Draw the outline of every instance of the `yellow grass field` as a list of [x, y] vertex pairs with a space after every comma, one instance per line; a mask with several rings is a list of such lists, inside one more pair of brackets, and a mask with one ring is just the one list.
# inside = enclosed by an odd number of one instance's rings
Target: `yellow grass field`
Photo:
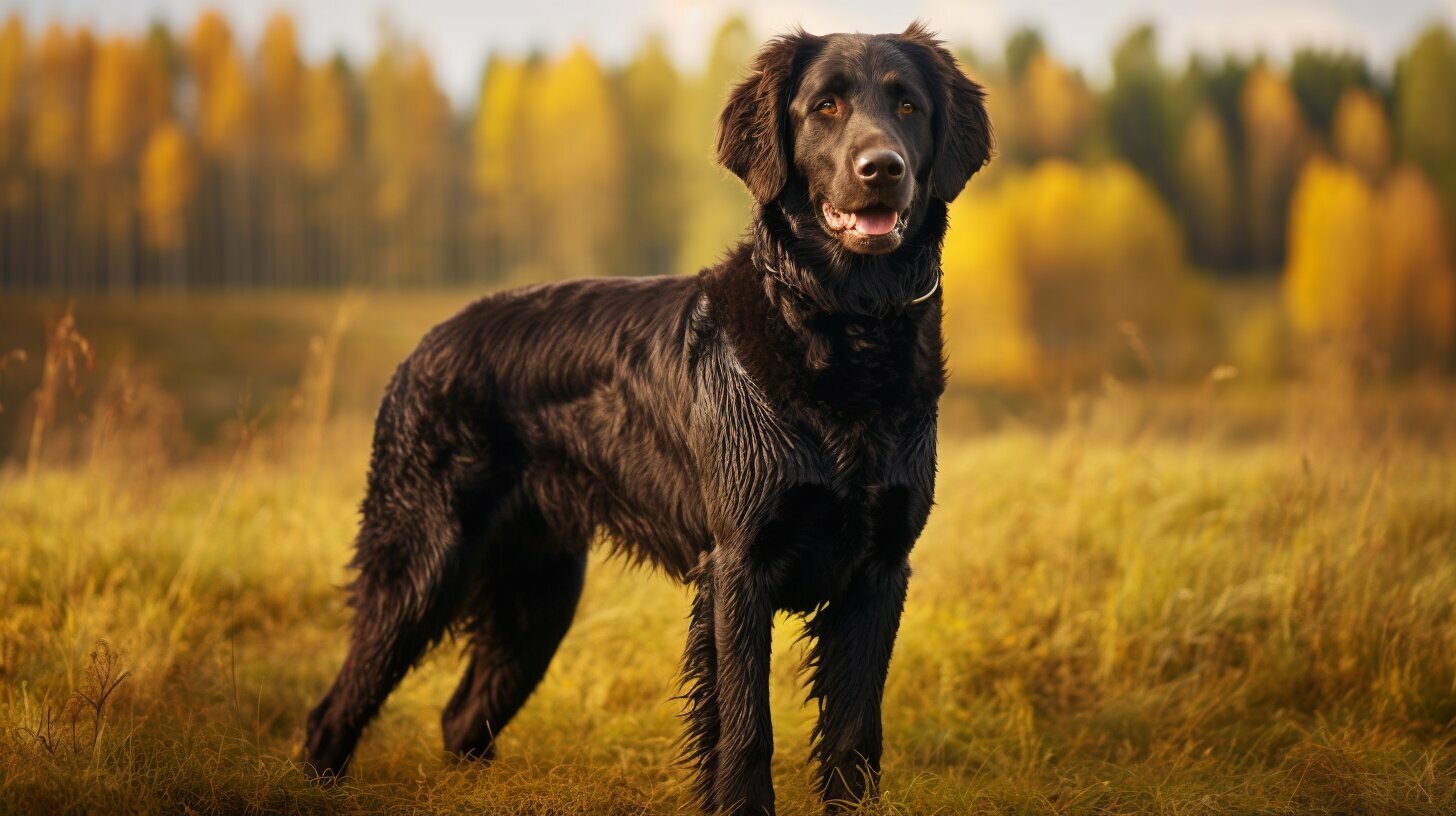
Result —
[[[913, 559], [915, 577], [886, 693], [885, 801], [870, 810], [906, 814], [1021, 813], [1456, 813], [1456, 398], [1442, 385], [1264, 385], [1242, 392], [1231, 386], [1107, 385], [1028, 402], [957, 393], [946, 403], [937, 506]], [[541, 688], [504, 736], [494, 765], [459, 764], [443, 756], [437, 717], [464, 666], [457, 646], [447, 642], [404, 681], [364, 740], [346, 785], [312, 788], [295, 761], [305, 715], [340, 663], [347, 620], [341, 585], [367, 462], [370, 406], [387, 371], [426, 326], [460, 304], [460, 298], [371, 296], [342, 331], [328, 330], [336, 298], [251, 296], [78, 306], [78, 326], [95, 344], [98, 360], [79, 397], [65, 393], [33, 474], [25, 468], [26, 396], [39, 369], [41, 315], [58, 304], [0, 304], [0, 352], [27, 345], [31, 356], [0, 384], [12, 455], [0, 475], [0, 813], [669, 813], [690, 811], [686, 771], [672, 766], [678, 729], [675, 677], [690, 597], [664, 578], [602, 556], [593, 561], [577, 620]], [[780, 619], [774, 646], [775, 774], [782, 814], [817, 813], [805, 762], [813, 713], [798, 682], [797, 619]]]

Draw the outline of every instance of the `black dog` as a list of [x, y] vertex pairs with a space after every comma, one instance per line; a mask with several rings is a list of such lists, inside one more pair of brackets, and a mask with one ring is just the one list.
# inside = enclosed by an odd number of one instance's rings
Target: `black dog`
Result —
[[589, 280], [522, 289], [483, 298], [432, 331], [393, 376], [379, 414], [350, 597], [356, 616], [348, 654], [337, 681], [308, 718], [307, 759], [325, 777], [342, 773], [366, 724], [419, 656], [452, 625], [469, 637], [471, 664], [442, 717], [446, 746], [461, 755], [489, 758], [498, 735], [538, 684], [573, 617], [594, 533], [696, 587], [685, 656], [686, 748], [707, 811], [773, 812], [768, 665], [774, 611], [810, 614], [812, 694], [821, 708], [814, 749], [826, 802], [859, 800], [875, 792], [881, 756], [881, 698], [910, 574], [907, 558], [931, 510], [935, 471], [937, 401], [944, 388], [939, 259], [949, 203], [989, 157], [992, 139], [981, 90], [918, 23], [900, 35], [788, 35], [768, 42], [722, 112], [716, 149], [721, 163], [742, 178], [757, 200], [751, 236], [723, 262], [695, 277]]

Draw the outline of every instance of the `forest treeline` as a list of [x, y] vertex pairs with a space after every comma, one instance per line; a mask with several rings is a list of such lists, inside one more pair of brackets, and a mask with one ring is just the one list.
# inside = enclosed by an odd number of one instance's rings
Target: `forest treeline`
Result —
[[[206, 11], [181, 32], [159, 24], [135, 36], [50, 24], [32, 32], [17, 15], [0, 26], [0, 286], [14, 290], [129, 292], [142, 288], [412, 286], [691, 271], [712, 261], [745, 227], [749, 198], [710, 158], [717, 111], [761, 35], [735, 17], [719, 27], [701, 71], [682, 73], [650, 35], [626, 65], [605, 66], [587, 50], [488, 59], [473, 105], [452, 107], [422, 47], [388, 31], [368, 61], [305, 59], [291, 17], [274, 15], [255, 44], [240, 42], [222, 15]], [[999, 158], [956, 207], [946, 257], [950, 308], [961, 312], [958, 359], [988, 379], [1024, 379], [1104, 353], [1088, 336], [1113, 337], [1135, 366], [1150, 367], [1146, 346], [1176, 366], [1184, 334], [1206, 330], [1208, 280], [1215, 276], [1282, 276], [1283, 304], [1264, 334], [1349, 338], [1399, 361], [1450, 362], [1456, 313], [1451, 241], [1456, 202], [1456, 40], [1448, 27], [1433, 24], [1390, 65], [1371, 66], [1358, 54], [1306, 48], [1286, 63], [1244, 55], [1196, 55], [1180, 66], [1163, 61], [1154, 27], [1134, 28], [1111, 53], [1111, 80], [1096, 86], [1051, 53], [1033, 28], [1014, 33], [999, 54], [960, 52], [969, 71], [988, 88]]]
[[14, 15], [0, 29], [0, 215], [3, 221], [0, 279], [8, 288], [124, 291], [141, 286], [410, 285], [621, 274], [667, 273], [710, 260], [745, 224], [749, 200], [712, 164], [711, 145], [719, 102], [756, 44], [741, 20], [723, 26], [702, 76], [680, 75], [656, 38], [648, 40], [629, 65], [609, 69], [580, 46], [563, 54], [489, 59], [474, 107], [454, 110], [421, 47], [386, 30], [379, 51], [361, 65], [339, 56], [310, 64], [300, 53], [295, 25], [286, 13], [273, 16], [253, 49], [237, 39], [223, 15], [205, 11], [184, 33], [156, 24], [144, 36], [106, 35], [55, 24], [33, 33]]

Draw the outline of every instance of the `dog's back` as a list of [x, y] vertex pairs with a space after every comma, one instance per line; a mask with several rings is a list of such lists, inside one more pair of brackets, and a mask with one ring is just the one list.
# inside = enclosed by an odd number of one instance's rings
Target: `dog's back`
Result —
[[[492, 503], [511, 513], [529, 505], [569, 537], [587, 537], [600, 526], [633, 552], [679, 576], [685, 574], [706, 542], [691, 464], [687, 460], [687, 414], [692, 398], [687, 356], [689, 325], [700, 286], [691, 276], [584, 280], [515, 289], [478, 300], [432, 331], [402, 366], [391, 384], [379, 424], [406, 425], [415, 438], [404, 446], [377, 439], [376, 469], [388, 462], [413, 462], [437, 469], [448, 464], [457, 493], [469, 514], [490, 516]], [[387, 515], [394, 485], [378, 472], [372, 477], [365, 511]], [[483, 518], [476, 523], [488, 527], [501, 522]]]

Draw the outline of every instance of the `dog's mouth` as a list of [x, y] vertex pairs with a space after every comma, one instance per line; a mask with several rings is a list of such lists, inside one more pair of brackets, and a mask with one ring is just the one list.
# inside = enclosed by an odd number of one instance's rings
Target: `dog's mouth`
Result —
[[821, 209], [827, 230], [838, 237], [852, 250], [876, 254], [892, 251], [901, 243], [909, 211], [899, 211], [887, 206], [877, 205], [855, 210], [842, 210], [827, 202], [822, 202]]

